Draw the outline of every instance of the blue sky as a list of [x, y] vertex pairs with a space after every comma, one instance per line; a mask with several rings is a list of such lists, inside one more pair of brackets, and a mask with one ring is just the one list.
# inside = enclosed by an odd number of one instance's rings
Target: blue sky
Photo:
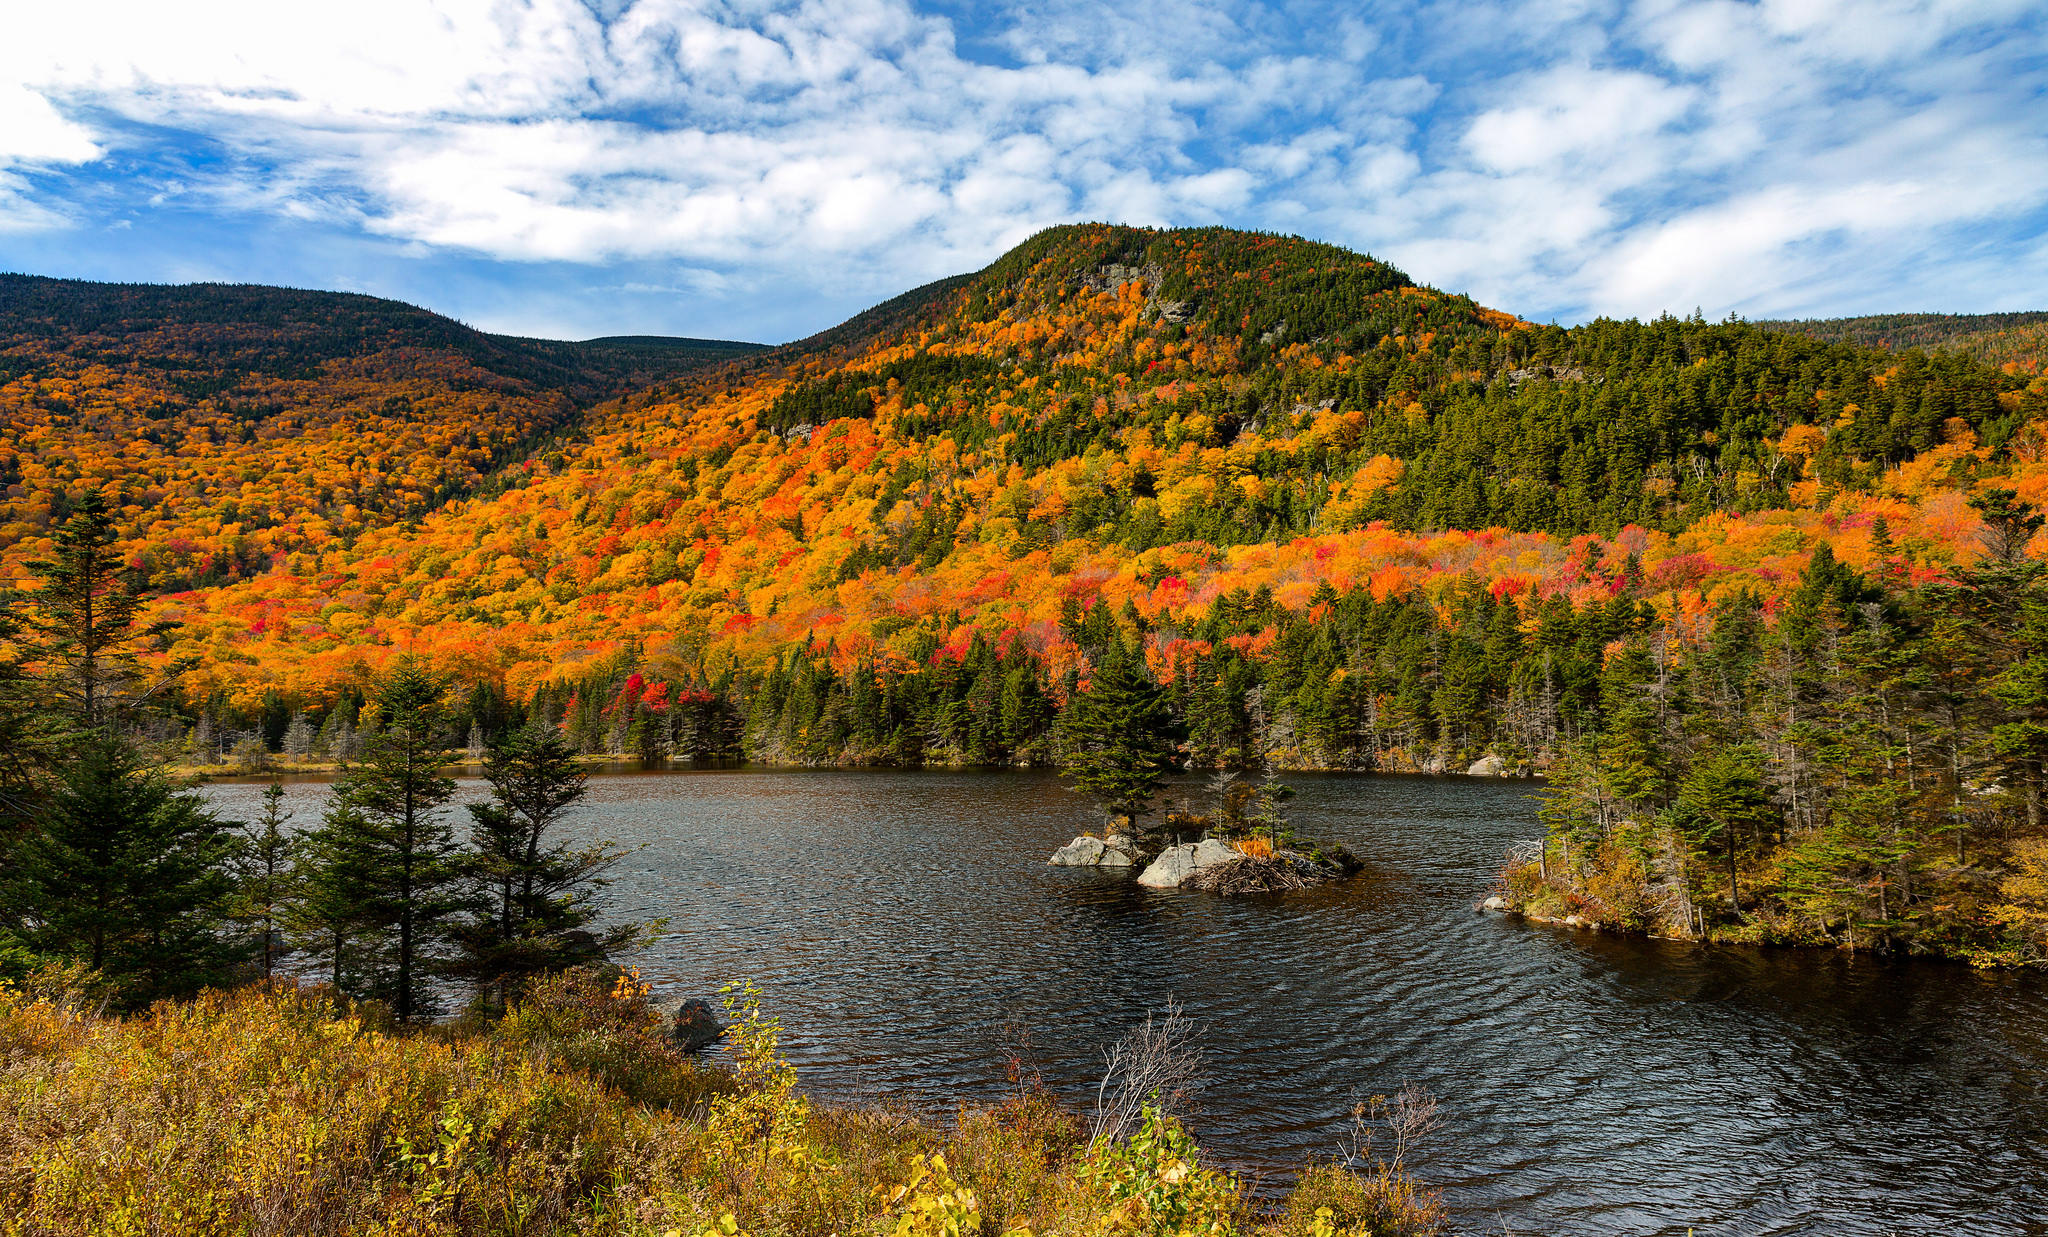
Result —
[[2048, 308], [2048, 7], [2035, 0], [1457, 3], [1389, 6], [1163, 1], [1124, 4], [698, 0], [189, 0], [176, 4], [72, 0], [11, 11], [0, 47], [0, 268], [97, 279], [247, 281], [366, 291], [422, 304], [492, 330], [563, 337], [652, 332], [779, 341], [811, 333], [910, 286], [983, 264], [1044, 225], [1077, 220], [1242, 226], [1302, 234], [1379, 254], [1422, 280], [1540, 320], [1679, 313], [1821, 316], [1907, 310], [1979, 311]]

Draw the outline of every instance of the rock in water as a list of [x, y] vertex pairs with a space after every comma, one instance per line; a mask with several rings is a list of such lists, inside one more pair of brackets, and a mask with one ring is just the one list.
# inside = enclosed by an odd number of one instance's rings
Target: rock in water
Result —
[[710, 1045], [723, 1035], [725, 1028], [708, 1002], [694, 998], [684, 1002], [677, 1010], [671, 1030], [672, 1037], [684, 1051], [695, 1051]]
[[1065, 866], [1096, 866], [1104, 861], [1105, 845], [1102, 840], [1086, 836], [1075, 838], [1069, 845], [1057, 849], [1048, 861], [1051, 865]]
[[1168, 848], [1139, 876], [1139, 884], [1155, 888], [1174, 888], [1202, 869], [1232, 862], [1242, 857], [1238, 851], [1215, 839], [1206, 839], [1198, 844], [1186, 844]]
[[1127, 867], [1136, 865], [1143, 856], [1135, 840], [1125, 835], [1115, 834], [1102, 840], [1103, 851], [1097, 862], [1100, 867]]
[[1472, 763], [1466, 771], [1467, 776], [1482, 777], [1503, 777], [1507, 775], [1507, 767], [1504, 759], [1496, 755], [1488, 755]]
[[1508, 904], [1505, 898], [1499, 895], [1494, 895], [1487, 898], [1483, 904], [1483, 909], [1490, 911], [1503, 912], [1508, 909]]

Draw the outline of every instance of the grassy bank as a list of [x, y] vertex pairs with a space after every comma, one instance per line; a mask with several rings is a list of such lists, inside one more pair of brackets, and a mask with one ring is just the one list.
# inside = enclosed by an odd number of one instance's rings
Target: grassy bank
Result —
[[1208, 1162], [1176, 1123], [1153, 1114], [1115, 1138], [1089, 1139], [1086, 1122], [1032, 1092], [933, 1122], [892, 1106], [838, 1106], [809, 1101], [777, 1048], [777, 1027], [741, 1001], [730, 1068], [712, 1068], [677, 1051], [643, 989], [629, 978], [552, 978], [501, 1022], [396, 1032], [371, 1008], [338, 1010], [325, 992], [284, 987], [209, 994], [126, 1019], [103, 1015], [80, 977], [42, 975], [23, 989], [0, 991], [0, 1234], [618, 1234], [627, 1237], [885, 1234], [1270, 1234], [1283, 1237], [1435, 1233], [1442, 1222], [1436, 1202], [1384, 1161], [1313, 1165], [1282, 1203], [1256, 1206], [1237, 1179]]

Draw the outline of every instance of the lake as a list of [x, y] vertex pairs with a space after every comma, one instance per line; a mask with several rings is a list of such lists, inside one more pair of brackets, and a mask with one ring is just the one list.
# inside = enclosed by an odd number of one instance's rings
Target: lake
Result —
[[[1353, 1097], [1416, 1083], [1440, 1097], [1444, 1126], [1409, 1162], [1455, 1209], [1459, 1231], [1529, 1234], [2048, 1234], [2048, 978], [1809, 952], [1701, 948], [1591, 933], [1474, 913], [1507, 844], [1539, 835], [1530, 783], [1448, 778], [1296, 775], [1290, 814], [1302, 832], [1348, 845], [1368, 862], [1357, 880], [1278, 898], [1237, 899], [1139, 888], [1128, 875], [1047, 866], [1045, 856], [1091, 821], [1089, 807], [1047, 774], [1030, 772], [695, 771], [595, 776], [575, 829], [635, 847], [607, 894], [615, 915], [670, 918], [672, 933], [640, 962], [660, 989], [708, 997], [726, 979], [753, 978], [810, 1090], [824, 1097], [904, 1096], [933, 1107], [1001, 1095], [1017, 1044], [1045, 1084], [1080, 1105], [1094, 1092], [1103, 1045], [1174, 998], [1203, 1026], [1210, 1080], [1193, 1127], [1211, 1158], [1277, 1184], [1307, 1157], [1333, 1152]], [[261, 782], [207, 787], [225, 815], [254, 816]], [[324, 784], [287, 783], [301, 826], [318, 817]]]

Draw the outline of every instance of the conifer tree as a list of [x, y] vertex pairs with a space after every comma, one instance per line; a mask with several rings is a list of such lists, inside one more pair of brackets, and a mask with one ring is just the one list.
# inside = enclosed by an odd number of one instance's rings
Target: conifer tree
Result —
[[15, 607], [0, 605], [0, 860], [4, 860], [7, 844], [36, 822], [54, 782], [56, 757], [64, 727], [61, 718], [45, 707], [38, 683], [23, 664], [18, 638], [22, 632]]
[[1728, 877], [1730, 905], [1739, 915], [1742, 910], [1739, 870], [1742, 853], [1778, 816], [1763, 785], [1760, 754], [1750, 748], [1740, 747], [1713, 751], [1695, 763], [1679, 786], [1674, 812], [1687, 839], [1697, 852], [1721, 854]]
[[291, 899], [284, 909], [287, 938], [298, 950], [322, 961], [321, 972], [338, 995], [367, 992], [366, 978], [374, 971], [374, 959], [369, 956], [382, 926], [371, 913], [374, 867], [368, 845], [372, 828], [358, 805], [335, 794], [330, 799], [319, 824], [297, 838], [291, 877]]
[[1066, 773], [1076, 790], [1097, 800], [1112, 822], [1121, 819], [1135, 831], [1170, 769], [1174, 743], [1164, 693], [1146, 671], [1142, 657], [1112, 637], [1085, 690], [1074, 695], [1065, 718], [1066, 737], [1073, 753]]
[[19, 596], [19, 625], [40, 667], [38, 678], [56, 706], [84, 727], [112, 727], [120, 710], [142, 704], [170, 681], [165, 677], [147, 685], [139, 654], [159, 644], [170, 629], [169, 623], [138, 624], [143, 597], [122, 578], [123, 563], [113, 522], [100, 492], [89, 492], [54, 536], [54, 556], [27, 564], [40, 586]]
[[230, 846], [226, 827], [194, 796], [142, 761], [123, 732], [125, 722], [168, 678], [146, 687], [140, 654], [161, 642], [169, 625], [137, 622], [144, 597], [122, 580], [114, 527], [101, 495], [87, 494], [57, 533], [53, 557], [28, 564], [38, 587], [11, 596], [5, 621], [15, 659], [0, 674], [0, 686], [22, 711], [1, 723], [0, 789], [16, 807], [32, 807], [10, 837], [0, 838], [0, 926], [37, 954], [82, 960], [109, 979], [125, 1003], [136, 1004], [227, 980], [234, 956], [222, 919], [231, 882], [223, 868]]
[[444, 766], [442, 685], [410, 659], [395, 666], [378, 696], [380, 727], [364, 744], [363, 761], [336, 780], [328, 824], [335, 833], [327, 848], [359, 890], [358, 919], [378, 946], [377, 968], [364, 993], [386, 1000], [402, 1023], [434, 1012], [432, 981], [457, 914], [462, 908], [457, 845], [442, 810], [454, 793], [454, 782], [441, 774]]
[[560, 732], [551, 727], [527, 726], [508, 731], [487, 755], [483, 776], [492, 789], [493, 803], [472, 805], [471, 851], [464, 860], [468, 877], [479, 894], [477, 913], [458, 930], [463, 956], [456, 969], [502, 1008], [529, 980], [542, 973], [605, 960], [628, 945], [640, 929], [631, 923], [595, 933], [589, 926], [599, 914], [591, 895], [606, 884], [605, 874], [625, 852], [606, 844], [579, 847], [557, 837], [563, 817], [585, 796], [587, 778]]
[[265, 980], [273, 979], [284, 952], [280, 943], [294, 896], [293, 872], [298, 846], [296, 837], [286, 829], [293, 814], [283, 806], [285, 794], [282, 784], [274, 780], [264, 793], [262, 814], [235, 841], [229, 870], [235, 879], [235, 890], [230, 905], [230, 916], [249, 936], [249, 951]]
[[143, 765], [125, 739], [97, 727], [72, 742], [58, 783], [39, 824], [11, 846], [0, 885], [0, 918], [11, 933], [39, 955], [77, 959], [106, 976], [130, 1008], [229, 981], [237, 953], [224, 925], [232, 883], [224, 869], [230, 846], [229, 827], [212, 815], [196, 796], [175, 786], [160, 771]]

